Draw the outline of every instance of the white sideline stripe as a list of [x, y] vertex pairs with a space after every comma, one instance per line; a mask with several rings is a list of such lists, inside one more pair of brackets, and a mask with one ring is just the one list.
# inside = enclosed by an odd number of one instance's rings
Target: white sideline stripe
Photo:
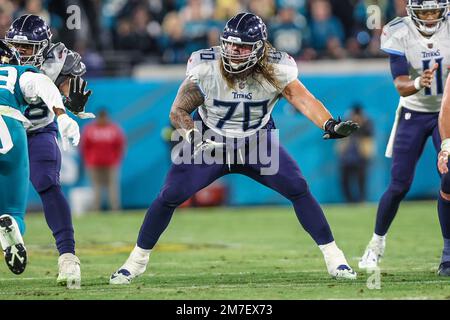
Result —
[[24, 280], [40, 280], [55, 279], [55, 283], [56, 281], [56, 277], [30, 277], [26, 278], [15, 278], [17, 279], [9, 278], [0, 278], [0, 281], [16, 281], [18, 282]]

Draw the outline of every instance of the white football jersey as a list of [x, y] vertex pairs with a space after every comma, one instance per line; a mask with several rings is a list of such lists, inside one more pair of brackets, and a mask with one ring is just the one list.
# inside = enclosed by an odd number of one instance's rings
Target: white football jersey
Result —
[[281, 96], [281, 92], [288, 84], [297, 79], [298, 75], [298, 68], [294, 59], [284, 52], [274, 51], [269, 54], [269, 63], [273, 66], [281, 91], [277, 89], [264, 79], [260, 78], [256, 80], [250, 76], [244, 81], [238, 82], [234, 89], [228, 86], [220, 71], [220, 47], [214, 47], [209, 49], [197, 51], [192, 54], [187, 65], [187, 78], [197, 84], [205, 96], [205, 100], [198, 110], [202, 119], [209, 128], [224, 136], [238, 138], [249, 136], [267, 124], [274, 106]]
[[423, 36], [417, 29], [414, 23], [410, 17], [401, 17], [393, 20], [383, 28], [381, 39], [381, 49], [387, 53], [401, 55], [405, 56], [409, 65], [409, 75], [412, 80], [416, 78], [422, 74], [424, 70], [432, 68], [435, 63], [439, 63], [439, 67], [435, 72], [435, 76], [433, 80], [431, 88], [424, 88], [415, 94], [407, 97], [400, 97], [400, 105], [413, 110], [421, 112], [439, 112], [445, 81], [449, 73], [450, 61], [450, 24], [447, 19], [442, 24], [435, 34], [428, 38]]

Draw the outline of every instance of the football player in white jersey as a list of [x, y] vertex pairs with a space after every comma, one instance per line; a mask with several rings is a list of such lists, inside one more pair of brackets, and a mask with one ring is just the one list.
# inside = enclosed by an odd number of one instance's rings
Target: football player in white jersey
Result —
[[[413, 179], [416, 166], [428, 138], [432, 137], [435, 148], [439, 153], [441, 142], [438, 127], [438, 119], [445, 80], [448, 75], [450, 64], [450, 24], [447, 17], [449, 5], [447, 0], [409, 0], [407, 6], [408, 16], [395, 19], [384, 27], [381, 39], [381, 49], [389, 54], [390, 58], [391, 71], [395, 86], [400, 95], [400, 99], [394, 124], [386, 151], [386, 157], [392, 157], [391, 180], [390, 185], [381, 198], [378, 208], [374, 233], [359, 263], [360, 268], [376, 268], [384, 252], [387, 232], [398, 210], [400, 203], [409, 190]], [[443, 275], [449, 275], [450, 247], [450, 228], [449, 217], [444, 214], [443, 207], [448, 205], [440, 194], [438, 200], [438, 206], [439, 218], [444, 239], [444, 248], [438, 274]]]
[[[270, 134], [263, 143], [264, 132], [275, 131], [274, 123], [270, 115], [275, 104], [282, 95], [294, 106], [320, 128], [325, 129], [324, 138], [343, 138], [358, 129], [358, 125], [350, 121], [343, 122], [334, 119], [328, 111], [298, 80], [298, 70], [295, 62], [287, 53], [276, 51], [267, 41], [266, 25], [258, 16], [250, 13], [239, 13], [227, 22], [221, 38], [221, 46], [192, 53], [187, 66], [187, 77], [181, 85], [171, 109], [170, 118], [173, 125], [181, 132], [189, 152], [193, 149], [194, 163], [172, 164], [161, 191], [148, 210], [140, 231], [137, 243], [126, 262], [111, 275], [110, 284], [127, 284], [146, 270], [150, 252], [169, 223], [175, 209], [191, 196], [220, 177], [232, 173], [243, 174], [280, 193], [292, 202], [299, 221], [318, 245], [323, 253], [328, 273], [334, 278], [355, 279], [357, 275], [349, 266], [343, 253], [337, 246], [322, 210], [308, 189], [308, 185], [295, 162]], [[253, 137], [258, 137], [258, 149], [267, 141], [273, 154], [279, 153], [279, 169], [269, 174], [261, 174], [264, 165], [259, 161], [250, 160], [255, 149], [251, 142]], [[220, 153], [226, 161], [213, 163], [197, 162], [198, 156], [206, 156]], [[231, 149], [223, 153], [224, 143], [219, 141], [227, 138], [236, 143]], [[232, 148], [239, 145], [247, 145], [244, 151]], [[193, 119], [190, 114], [198, 109]], [[209, 138], [212, 133], [215, 139]]]

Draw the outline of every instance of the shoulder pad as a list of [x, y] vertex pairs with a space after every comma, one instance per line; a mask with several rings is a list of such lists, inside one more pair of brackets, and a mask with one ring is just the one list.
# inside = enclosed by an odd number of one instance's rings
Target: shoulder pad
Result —
[[85, 64], [81, 61], [81, 57], [80, 54], [74, 51], [68, 50], [67, 56], [62, 70], [61, 73], [64, 75], [81, 76], [86, 73], [86, 68]]
[[383, 27], [383, 35], [388, 36], [394, 36], [399, 37], [403, 36], [407, 33], [408, 33], [409, 28], [408, 27], [408, 22], [405, 17], [397, 17]]
[[188, 61], [187, 66], [187, 72], [188, 72], [197, 66], [201, 64], [211, 62], [220, 59], [220, 49], [217, 45], [217, 47], [213, 47], [209, 49], [205, 49], [196, 51], [192, 53]]
[[381, 36], [381, 49], [386, 52], [395, 54], [399, 54], [403, 55], [405, 51], [405, 39], [408, 34], [410, 29], [409, 24], [408, 17], [403, 17], [399, 18], [396, 18], [386, 25], [383, 28]]
[[54, 81], [61, 75], [67, 75], [80, 76], [84, 74], [86, 70], [85, 65], [81, 61], [81, 57], [79, 54], [68, 49], [66, 47], [63, 43], [55, 43], [57, 44], [52, 44], [47, 53], [43, 64], [41, 68], [43, 72], [47, 75]]
[[268, 52], [268, 61], [269, 63], [286, 65], [291, 66], [293, 66], [297, 67], [297, 63], [296, 62], [288, 53], [273, 49]]
[[397, 17], [395, 18], [386, 24], [386, 26], [390, 28], [395, 28], [393, 27], [399, 28], [406, 24], [405, 22], [405, 18], [407, 17]]

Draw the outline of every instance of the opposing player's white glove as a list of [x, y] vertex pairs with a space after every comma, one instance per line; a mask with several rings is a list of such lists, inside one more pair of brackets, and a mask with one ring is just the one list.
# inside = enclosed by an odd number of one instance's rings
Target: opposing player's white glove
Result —
[[79, 142], [80, 138], [79, 126], [78, 126], [77, 122], [72, 119], [66, 114], [62, 114], [57, 117], [57, 122], [60, 134], [61, 134], [63, 145], [63, 150], [68, 150], [70, 144], [73, 146], [77, 146]]
[[79, 118], [84, 120], [85, 119], [91, 119], [96, 118], [95, 114], [87, 112], [81, 112], [74, 114]]

